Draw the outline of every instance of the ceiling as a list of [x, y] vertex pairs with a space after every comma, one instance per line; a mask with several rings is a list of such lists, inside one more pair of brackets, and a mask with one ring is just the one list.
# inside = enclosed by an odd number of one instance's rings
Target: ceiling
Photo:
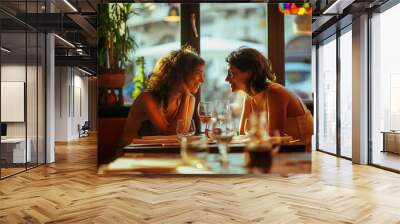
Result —
[[[56, 64], [61, 65], [69, 65], [84, 66], [91, 70], [96, 71], [97, 49], [97, 5], [101, 3], [112, 2], [108, 0], [47, 0], [47, 6], [45, 0], [0, 0], [0, 25], [3, 33], [2, 38], [2, 45], [13, 50], [9, 58], [17, 58], [27, 54], [34, 54], [37, 50], [37, 42], [32, 40], [33, 35], [28, 35], [25, 41], [25, 36], [20, 33], [31, 32], [53, 32], [62, 38], [55, 38], [56, 54]], [[386, 0], [312, 0], [313, 12], [312, 25], [313, 37], [313, 41], [317, 38], [323, 38], [333, 32], [335, 32], [336, 27], [346, 25], [346, 21], [351, 21], [351, 16], [356, 16], [362, 12], [376, 8], [388, 1]], [[26, 51], [25, 48], [26, 42], [28, 43]], [[72, 43], [75, 47], [70, 47]], [[69, 44], [62, 40], [66, 40]]]
[[[46, 5], [46, 0], [36, 0], [32, 1], [20, 0], [0, 0], [0, 18], [2, 34], [2, 45], [8, 49], [12, 50], [7, 56], [9, 61], [14, 63], [25, 62], [25, 56], [30, 60], [36, 56], [36, 51], [40, 50], [43, 46], [37, 44], [36, 35], [45, 32], [50, 32], [55, 33], [62, 38], [55, 37], [55, 43], [56, 65], [72, 65], [87, 68], [87, 70], [96, 71], [97, 43], [97, 17], [97, 6], [102, 0], [48, 0]], [[24, 34], [20, 34], [27, 32], [26, 39]]]
[[313, 13], [312, 24], [313, 42], [314, 44], [332, 35], [339, 29], [339, 30], [347, 26], [352, 23], [352, 19], [360, 15], [361, 14], [369, 12], [369, 11], [374, 12], [380, 7], [390, 0], [331, 0], [329, 1], [313, 0]]

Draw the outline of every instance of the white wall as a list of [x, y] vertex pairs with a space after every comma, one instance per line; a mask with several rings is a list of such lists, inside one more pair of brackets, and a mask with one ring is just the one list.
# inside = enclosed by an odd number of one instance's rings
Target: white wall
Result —
[[68, 141], [68, 124], [69, 110], [68, 112], [69, 104], [69, 98], [68, 94], [69, 90], [69, 82], [70, 77], [68, 75], [68, 71], [69, 71], [67, 67], [56, 67], [55, 70], [55, 141]]
[[[2, 65], [1, 68], [1, 81], [18, 81], [25, 82], [25, 76], [26, 72], [25, 69], [26, 69], [25, 65]], [[25, 137], [25, 123], [23, 122], [15, 122], [10, 123], [7, 123], [7, 137]], [[1, 108], [1, 110], [7, 110], [7, 108]]]
[[74, 136], [78, 136], [77, 128], [76, 128], [78, 124], [83, 125], [85, 121], [88, 121], [88, 78], [86, 77], [80, 76], [84, 74], [78, 71], [78, 75], [76, 74], [77, 70], [75, 70], [74, 81], [74, 92], [75, 108], [74, 106], [75, 113], [73, 113], [74, 117], [73, 122], [73, 134]]
[[[26, 85], [26, 107], [25, 104], [22, 112], [27, 114], [25, 122], [7, 122], [7, 137], [12, 138], [25, 138], [25, 134], [29, 140], [32, 158], [31, 162], [36, 162], [37, 157], [39, 159], [38, 163], [44, 163], [44, 133], [44, 124], [45, 124], [43, 111], [44, 109], [44, 92], [43, 85], [44, 87], [43, 78], [42, 67], [38, 67], [30, 65], [27, 66], [19, 64], [3, 64], [1, 67], [1, 81], [13, 81], [24, 82]], [[10, 110], [10, 108], [1, 108], [1, 110]]]
[[[1, 70], [1, 81], [14, 81], [23, 82], [27, 83], [27, 108], [28, 134], [28, 138], [30, 133], [29, 128], [32, 127], [36, 136], [36, 122], [37, 118], [36, 109], [37, 104], [36, 85], [36, 79], [32, 78], [32, 74], [36, 75], [36, 66], [27, 66], [28, 78], [28, 84], [25, 79], [26, 73], [26, 69], [25, 65], [2, 65]], [[8, 137], [25, 137], [25, 122], [9, 122], [7, 126], [7, 133]], [[7, 110], [7, 108], [0, 108], [3, 110]], [[44, 105], [38, 105], [40, 107]]]
[[55, 122], [56, 128], [55, 137], [55, 141], [68, 141], [79, 138], [78, 124], [83, 125], [85, 121], [88, 121], [88, 78], [83, 76], [84, 74], [75, 68], [69, 67], [56, 67], [55, 100]]

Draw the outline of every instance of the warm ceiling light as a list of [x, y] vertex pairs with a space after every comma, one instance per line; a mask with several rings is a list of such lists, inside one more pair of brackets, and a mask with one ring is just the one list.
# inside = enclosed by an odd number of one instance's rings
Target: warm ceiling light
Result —
[[75, 45], [74, 45], [70, 42], [60, 36], [56, 34], [53, 35], [58, 38], [60, 40], [69, 46], [73, 48], [75, 48]]
[[164, 21], [171, 22], [179, 22], [180, 20], [179, 11], [178, 7], [174, 6], [171, 6], [169, 10], [168, 15], [164, 17]]
[[67, 0], [63, 0], [65, 4], [67, 4], [74, 12], [78, 12], [78, 10]]
[[1, 47], [1, 49], [0, 47], [1, 51], [3, 51], [7, 53], [10, 53], [12, 51], [4, 47]]

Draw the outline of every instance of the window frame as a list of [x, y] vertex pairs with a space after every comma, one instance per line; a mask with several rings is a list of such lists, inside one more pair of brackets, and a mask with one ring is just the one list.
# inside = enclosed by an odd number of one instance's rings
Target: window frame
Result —
[[373, 162], [373, 145], [372, 118], [373, 114], [372, 113], [372, 82], [372, 52], [373, 54], [372, 47], [372, 42], [373, 38], [372, 31], [372, 20], [375, 14], [381, 14], [395, 6], [400, 4], [398, 0], [389, 0], [378, 7], [367, 12], [368, 18], [368, 22], [367, 20], [368, 26], [367, 34], [368, 44], [367, 42], [368, 50], [367, 58], [368, 62], [367, 74], [368, 82], [368, 106], [367, 104], [368, 109], [367, 113], [368, 121], [367, 129], [368, 135], [368, 146], [367, 159], [368, 165], [385, 170], [397, 173], [400, 173], [400, 170], [399, 170], [382, 165], [377, 164]]
[[[348, 32], [352, 32], [352, 23], [350, 22], [343, 27], [339, 29], [335, 32], [323, 39], [319, 40], [315, 43], [316, 47], [316, 91], [315, 102], [316, 100], [315, 116], [317, 125], [316, 126], [316, 151], [322, 152], [331, 155], [348, 160], [352, 161], [352, 158], [342, 155], [341, 150], [341, 121], [340, 114], [341, 110], [340, 106], [341, 102], [340, 91], [341, 72], [340, 57], [340, 40], [341, 36]], [[319, 124], [319, 116], [318, 116], [320, 108], [319, 96], [319, 92], [318, 90], [320, 82], [319, 78], [320, 68], [318, 61], [319, 61], [319, 49], [321, 44], [325, 44], [332, 41], [336, 41], [336, 59], [335, 64], [336, 62], [336, 152], [332, 153], [325, 150], [319, 148], [320, 143], [319, 142], [319, 134], [320, 132], [318, 122]]]

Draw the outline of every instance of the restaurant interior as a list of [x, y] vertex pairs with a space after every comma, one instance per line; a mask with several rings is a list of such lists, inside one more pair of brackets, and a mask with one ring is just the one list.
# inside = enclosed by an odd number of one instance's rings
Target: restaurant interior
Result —
[[[396, 97], [400, 92], [400, 69], [396, 55], [400, 50], [400, 32], [395, 28], [400, 20], [400, 3], [396, 0], [231, 1], [172, 1], [60, 0], [1, 0], [0, 5], [0, 114], [1, 132], [0, 157], [0, 223], [50, 223], [54, 222], [89, 223], [253, 223], [398, 223], [400, 203], [396, 198], [400, 197], [400, 102]], [[146, 118], [131, 115], [145, 93], [150, 90], [157, 66], [163, 56], [186, 47], [205, 62], [199, 90], [189, 92], [192, 116], [186, 117], [187, 121], [173, 118], [172, 130], [130, 137], [127, 144], [124, 137], [135, 119], [155, 122], [149, 111], [141, 112]], [[313, 116], [311, 141], [272, 128], [270, 100], [261, 112], [245, 113], [248, 100], [257, 101], [250, 90], [235, 91], [231, 83], [232, 67], [227, 56], [244, 48], [255, 49], [271, 64], [276, 80], [267, 80], [267, 92], [271, 83], [281, 86], [297, 99], [306, 115], [308, 111]], [[160, 107], [158, 113], [164, 116], [169, 111]], [[179, 87], [180, 83], [174, 82], [169, 87]]]

